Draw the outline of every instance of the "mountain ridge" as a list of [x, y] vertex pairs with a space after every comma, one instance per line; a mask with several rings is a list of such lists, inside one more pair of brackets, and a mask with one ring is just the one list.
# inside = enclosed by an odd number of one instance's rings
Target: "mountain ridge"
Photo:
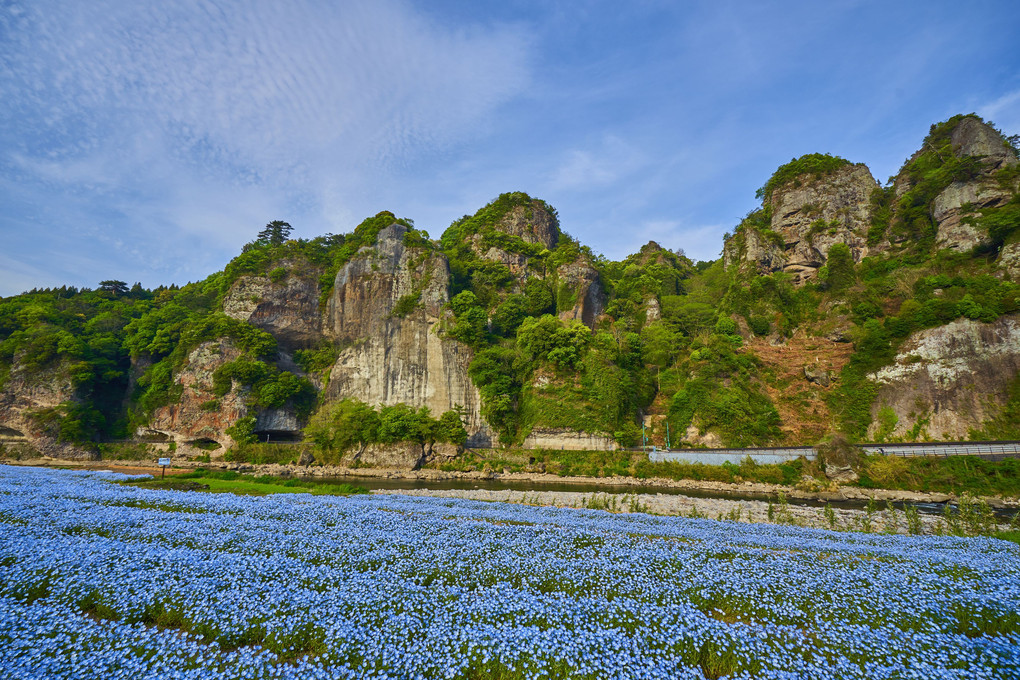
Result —
[[[93, 457], [103, 440], [142, 437], [192, 456], [266, 438], [300, 438], [310, 418], [320, 426], [347, 401], [365, 402], [405, 421], [388, 436], [418, 441], [424, 456], [436, 439], [430, 417], [456, 412], [471, 446], [579, 443], [590, 449], [632, 444], [649, 435], [652, 442], [691, 445], [811, 444], [838, 431], [861, 440], [1017, 435], [1005, 418], [1020, 397], [1015, 326], [1020, 298], [1020, 163], [1010, 141], [971, 113], [934, 125], [920, 148], [885, 187], [876, 182], [865, 165], [822, 154], [809, 154], [780, 167], [759, 191], [762, 204], [726, 236], [720, 260], [696, 263], [651, 241], [620, 262], [607, 261], [561, 230], [554, 208], [521, 192], [503, 194], [473, 214], [454, 221], [438, 241], [387, 211], [365, 220], [352, 233], [276, 243], [257, 238], [223, 269], [198, 283], [149, 291], [110, 280], [96, 290], [51, 289], [0, 300], [0, 438], [57, 456]], [[947, 383], [938, 372], [955, 350], [972, 369]], [[981, 338], [960, 351], [961, 338]]]

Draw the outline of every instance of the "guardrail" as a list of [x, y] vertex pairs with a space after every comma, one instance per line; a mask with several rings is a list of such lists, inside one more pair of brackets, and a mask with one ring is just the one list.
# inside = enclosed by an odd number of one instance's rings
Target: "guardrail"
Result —
[[[660, 449], [653, 447], [648, 453], [650, 462], [696, 462], [718, 465], [728, 462], [738, 465], [746, 456], [760, 464], [780, 464], [803, 456], [809, 460], [815, 459], [818, 453], [814, 447], [772, 447], [721, 449]], [[863, 444], [858, 447], [870, 454], [910, 457], [919, 456], [944, 457], [960, 455], [972, 455], [1000, 459], [1010, 457], [1020, 457], [1020, 441], [1002, 441], [998, 442], [968, 442], [881, 444]]]

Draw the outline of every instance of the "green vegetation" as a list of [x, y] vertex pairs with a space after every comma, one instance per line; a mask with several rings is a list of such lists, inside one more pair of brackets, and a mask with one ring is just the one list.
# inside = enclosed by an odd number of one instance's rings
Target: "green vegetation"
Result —
[[317, 495], [339, 495], [368, 494], [367, 489], [356, 485], [342, 484], [310, 478], [286, 478], [269, 475], [254, 476], [231, 471], [209, 470], [201, 468], [191, 472], [175, 475], [161, 480], [157, 478], [132, 480], [123, 484], [145, 488], [174, 488], [185, 482], [197, 482], [191, 489], [220, 493], [231, 493], [241, 495], [264, 495], [280, 493], [307, 493]]
[[803, 180], [805, 176], [816, 178], [823, 176], [851, 164], [848, 160], [827, 154], [812, 153], [796, 158], [778, 168], [765, 185], [756, 191], [756, 197], [763, 200], [765, 204], [769, 204], [775, 190], [788, 184], [795, 184]]
[[956, 493], [969, 493], [975, 495], [996, 495], [1020, 496], [1020, 459], [1005, 459], [1001, 461], [991, 461], [973, 456], [953, 456], [945, 458], [883, 456], [864, 455], [858, 485], [867, 488], [879, 488], [929, 492]]
[[440, 443], [449, 443], [459, 446], [463, 445], [467, 437], [462, 418], [462, 412], [455, 410], [445, 412], [437, 419], [432, 417], [428, 406], [416, 410], [404, 404], [384, 406], [378, 411], [366, 404], [354, 399], [345, 399], [322, 409], [312, 418], [305, 431], [307, 440], [315, 445], [318, 459], [325, 464], [338, 463], [345, 454], [353, 450], [360, 454], [366, 446], [373, 444], [392, 444], [402, 442], [411, 442], [425, 447]]
[[676, 380], [677, 388], [671, 399], [669, 409], [669, 422], [674, 432], [683, 432], [693, 424], [704, 432], [710, 428], [721, 433], [728, 446], [764, 445], [779, 439], [780, 417], [775, 407], [756, 383], [757, 361], [752, 354], [736, 351], [740, 338], [734, 334], [736, 325], [726, 317], [720, 317], [716, 333], [704, 339], [696, 339], [691, 345], [692, 351], [680, 365]]
[[530, 450], [506, 449], [492, 450], [472, 449], [453, 461], [438, 464], [439, 469], [447, 471], [499, 471], [545, 473], [566, 477], [610, 478], [620, 476], [681, 480], [686, 479], [732, 483], [751, 481], [762, 483], [794, 485], [805, 471], [805, 461], [794, 461], [778, 465], [758, 465], [748, 458], [740, 465], [725, 464], [720, 466], [698, 463], [650, 462], [646, 453], [630, 451], [571, 451], [540, 449]]
[[[350, 234], [293, 240], [289, 223], [270, 221], [223, 270], [193, 284], [148, 290], [107, 279], [95, 290], [47, 289], [0, 300], [0, 387], [43, 381], [70, 383], [63, 403], [30, 413], [32, 428], [87, 447], [124, 437], [150, 422], [158, 409], [180, 403], [185, 393], [181, 372], [202, 363], [211, 366], [212, 390], [199, 396], [199, 410], [211, 420], [228, 416], [239, 401], [251, 414], [227, 425], [241, 448], [255, 445], [255, 411], [284, 408], [305, 421], [319, 408], [309, 432], [331, 456], [384, 440], [371, 438], [359, 424], [342, 436], [323, 433], [329, 421], [346, 422], [354, 417], [321, 402], [319, 393], [344, 346], [325, 338], [304, 346], [287, 337], [281, 349], [272, 335], [225, 312], [260, 308], [262, 291], [303, 286], [317, 288], [323, 312], [339, 270], [356, 257], [374, 258], [372, 248], [382, 228], [402, 224], [413, 284], [388, 313], [393, 319], [417, 314], [423, 295], [449, 261], [449, 305], [439, 315], [435, 331], [472, 349], [468, 374], [481, 395], [481, 414], [504, 446], [520, 445], [535, 429], [567, 429], [607, 436], [628, 447], [640, 441], [642, 419], [652, 416], [652, 441], [663, 444], [667, 425], [674, 445], [689, 432], [715, 436], [726, 446], [816, 443], [792, 440], [839, 431], [853, 440], [928, 436], [923, 413], [906, 424], [889, 408], [874, 410], [877, 387], [868, 376], [890, 363], [911, 333], [965, 318], [986, 323], [1020, 311], [1020, 287], [995, 260], [1002, 247], [1020, 240], [1020, 164], [994, 170], [985, 159], [959, 155], [952, 142], [954, 130], [974, 114], [936, 124], [892, 185], [872, 191], [866, 237], [871, 255], [859, 261], [862, 233], [837, 237], [851, 210], [829, 214], [824, 199], [798, 208], [806, 218], [804, 238], [825, 262], [810, 282], [779, 271], [786, 239], [773, 229], [773, 199], [781, 189], [811, 183], [850, 166], [850, 161], [826, 154], [808, 154], [779, 167], [758, 192], [763, 204], [742, 218], [725, 248], [730, 257], [755, 242], [776, 262], [725, 267], [722, 260], [694, 263], [683, 254], [649, 243], [619, 263], [597, 256], [561, 229], [554, 208], [522, 192], [503, 193], [474, 214], [455, 220], [436, 243], [409, 221], [384, 211], [363, 221]], [[973, 253], [936, 249], [933, 200], [954, 181], [977, 181], [1013, 194], [992, 207], [961, 206], [962, 218], [988, 237]], [[853, 342], [853, 354], [833, 350], [833, 383], [817, 389], [790, 375], [773, 345], [809, 352], [827, 343], [822, 337]], [[970, 433], [973, 438], [1020, 437], [1020, 386], [1013, 385], [1006, 406]], [[416, 429], [408, 406], [401, 436], [428, 446], [432, 424]], [[231, 456], [277, 456], [245, 449]], [[234, 287], [240, 277], [249, 277], [245, 289]]]

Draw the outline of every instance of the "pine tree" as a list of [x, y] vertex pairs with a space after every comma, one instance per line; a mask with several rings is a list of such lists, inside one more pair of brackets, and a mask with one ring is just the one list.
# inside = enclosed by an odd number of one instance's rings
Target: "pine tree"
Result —
[[257, 239], [258, 242], [267, 243], [274, 246], [283, 244], [288, 238], [293, 228], [289, 223], [279, 220], [275, 220], [268, 223], [259, 233]]

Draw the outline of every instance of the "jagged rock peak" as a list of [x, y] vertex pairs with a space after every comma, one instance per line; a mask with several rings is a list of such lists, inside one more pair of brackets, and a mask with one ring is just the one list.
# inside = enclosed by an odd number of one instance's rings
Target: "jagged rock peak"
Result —
[[1016, 153], [1005, 141], [1000, 133], [993, 127], [976, 116], [972, 114], [962, 118], [953, 128], [950, 137], [951, 143], [955, 154], [959, 156], [979, 156], [984, 157], [986, 161], [992, 161], [996, 166], [1017, 164], [1018, 160]]
[[990, 244], [989, 235], [975, 224], [973, 216], [985, 210], [998, 208], [1009, 202], [1017, 189], [1017, 177], [1003, 178], [999, 171], [1019, 163], [1015, 150], [995, 128], [974, 114], [956, 116], [932, 126], [921, 147], [905, 164], [894, 179], [893, 189], [897, 202], [908, 207], [896, 206], [893, 238], [898, 242], [906, 242], [919, 236], [912, 227], [916, 216], [909, 213], [911, 205], [926, 209], [934, 227], [936, 244], [940, 248], [967, 251], [975, 247], [986, 247]]
[[725, 246], [724, 255], [726, 267], [743, 262], [752, 264], [761, 275], [781, 271], [792, 275], [796, 284], [812, 280], [826, 261], [830, 248], [837, 243], [845, 243], [857, 263], [875, 249], [867, 243], [871, 220], [871, 195], [879, 186], [867, 166], [828, 155], [810, 154], [780, 167], [758, 194], [763, 197], [763, 208], [748, 216]]
[[540, 199], [533, 198], [522, 191], [502, 194], [471, 216], [465, 216], [453, 223], [443, 236], [444, 243], [452, 239], [468, 240], [472, 239], [478, 241], [477, 247], [483, 251], [493, 246], [507, 245], [501, 243], [501, 235], [519, 238], [525, 242], [551, 250], [558, 244], [560, 236], [558, 217], [554, 208]]
[[536, 199], [531, 199], [525, 194], [511, 194], [513, 205], [494, 225], [495, 229], [511, 235], [520, 237], [526, 242], [539, 244], [550, 250], [556, 247], [560, 234], [558, 220], [554, 210], [543, 201]]

